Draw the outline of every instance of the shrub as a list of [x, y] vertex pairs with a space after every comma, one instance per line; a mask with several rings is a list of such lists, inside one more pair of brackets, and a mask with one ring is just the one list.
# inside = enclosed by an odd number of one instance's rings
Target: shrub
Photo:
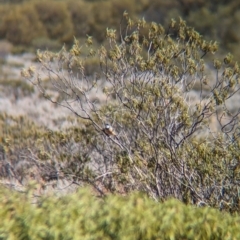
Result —
[[42, 38], [38, 38], [32, 41], [32, 47], [35, 51], [36, 49], [43, 50], [47, 50], [45, 49], [52, 51], [59, 51], [60, 48], [61, 50], [61, 43], [59, 41], [50, 39], [48, 38], [40, 37]]
[[23, 7], [16, 6], [12, 6], [9, 10], [7, 14], [4, 14], [4, 16], [2, 20], [1, 29], [1, 35], [4, 35], [6, 39], [12, 43], [17, 44], [24, 44], [22, 45], [30, 44], [32, 40], [40, 36], [42, 36], [46, 35], [45, 29], [44, 29], [32, 4], [28, 4]]
[[[97, 187], [102, 186], [108, 191], [126, 193], [135, 190], [146, 192], [155, 199], [166, 199], [170, 197], [175, 197], [187, 203], [194, 203], [200, 205], [208, 205], [234, 212], [239, 208], [239, 161], [238, 154], [240, 149], [239, 138], [239, 108], [231, 109], [231, 101], [237, 101], [239, 89], [239, 65], [234, 62], [230, 54], [223, 59], [215, 59], [211, 63], [205, 56], [217, 52], [217, 44], [205, 40], [182, 20], [176, 21], [172, 20], [166, 30], [160, 25], [153, 22], [148, 24], [143, 20], [134, 21], [128, 17], [128, 13], [124, 13], [126, 25], [120, 33], [122, 40], [119, 44], [116, 40], [116, 30], [107, 29], [106, 34], [108, 43], [97, 51], [93, 51], [91, 37], [86, 40], [89, 51], [88, 58], [95, 58], [97, 54], [101, 68], [101, 72], [92, 77], [87, 76], [84, 67], [85, 60], [81, 56], [81, 48], [77, 40], [70, 51], [63, 49], [57, 54], [49, 52], [38, 52], [38, 58], [44, 68], [33, 73], [29, 70], [24, 70], [23, 75], [39, 88], [40, 92], [52, 102], [69, 109], [79, 118], [85, 120], [91, 124], [96, 133], [89, 137], [91, 152], [87, 165], [91, 170], [91, 182], [88, 178], [89, 183]], [[60, 99], [50, 96], [41, 79], [44, 74], [49, 77], [53, 88], [62, 95]], [[111, 123], [116, 130], [118, 136], [107, 137], [103, 130], [105, 123]], [[209, 67], [211, 67], [215, 77], [209, 76]], [[197, 82], [199, 90], [196, 94], [195, 87]], [[76, 180], [81, 175], [75, 175]], [[78, 69], [77, 74], [73, 69]], [[99, 101], [95, 100], [99, 95]]]
[[[106, 26], [111, 27], [118, 28], [120, 24], [122, 16], [123, 11], [131, 12], [129, 13], [133, 16], [137, 16], [140, 13], [142, 9], [150, 4], [143, 0], [141, 1], [129, 1], [125, 0], [121, 1], [113, 0], [115, 1], [101, 1], [99, 2], [97, 1], [91, 4], [91, 17], [89, 23], [89, 35], [93, 36], [99, 43], [103, 42], [105, 39], [105, 32]], [[106, 11], [99, 11], [100, 7]]]
[[159, 23], [164, 24], [169, 21], [170, 18], [175, 16], [170, 16], [172, 11], [177, 11], [177, 15], [176, 16], [181, 16], [182, 12], [181, 11], [184, 6], [183, 2], [182, 0], [180, 4], [178, 1], [166, 1], [159, 0], [155, 1], [151, 1], [151, 3], [146, 11], [146, 19], [149, 21], [153, 21]]
[[73, 25], [71, 21], [71, 17], [68, 11], [64, 2], [48, 1], [41, 1], [35, 3], [35, 7], [38, 15], [47, 32], [49, 38], [53, 39], [57, 39], [61, 41], [63, 43], [67, 43], [72, 40], [73, 36]]
[[109, 1], [102, 1], [101, 4], [101, 8], [106, 10], [104, 11], [99, 11], [99, 4], [98, 2], [94, 3], [91, 4], [93, 4], [91, 9], [92, 13], [92, 17], [90, 20], [89, 26], [91, 34], [98, 42], [102, 42], [105, 38], [105, 28], [107, 25], [111, 25], [112, 27], [111, 8], [111, 2]]
[[91, 8], [90, 4], [85, 2], [86, 1], [81, 1], [69, 0], [71, 1], [67, 1], [67, 7], [70, 13], [74, 29], [74, 36], [77, 38], [85, 37], [87, 34], [91, 34], [89, 33], [90, 25], [89, 27], [90, 22], [93, 17], [91, 13]]
[[91, 192], [84, 189], [74, 194], [62, 197], [51, 197], [39, 198], [36, 204], [32, 204], [32, 189], [26, 193], [16, 193], [0, 187], [0, 215], [1, 219], [0, 232], [1, 239], [51, 239], [147, 239], [239, 239], [239, 228], [240, 220], [239, 216], [231, 216], [209, 208], [194, 208], [183, 204], [175, 200], [168, 200], [163, 203], [157, 203], [141, 194], [132, 194], [127, 197], [123, 197], [110, 195], [103, 200], [93, 196]]
[[[53, 131], [36, 125], [25, 116], [14, 117], [4, 114], [0, 114], [0, 127], [1, 131], [0, 138], [0, 179], [2, 185], [10, 186], [15, 189], [24, 190], [31, 181], [37, 181], [38, 188], [35, 194], [43, 193], [56, 185], [56, 181], [62, 183], [62, 179], [69, 184], [69, 186], [73, 184], [72, 176], [79, 176], [78, 181], [85, 182], [92, 181], [91, 173], [92, 171], [87, 164], [89, 163], [89, 157], [92, 151], [91, 146], [92, 142], [91, 139], [95, 133], [90, 130], [78, 129], [72, 124], [66, 131]], [[83, 125], [83, 121], [77, 121], [77, 125]], [[72, 118], [67, 121], [73, 122]]]

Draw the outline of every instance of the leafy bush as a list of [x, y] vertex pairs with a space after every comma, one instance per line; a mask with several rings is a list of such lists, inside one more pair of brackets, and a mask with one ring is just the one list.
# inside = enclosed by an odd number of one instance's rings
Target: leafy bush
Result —
[[46, 34], [45, 30], [39, 19], [36, 11], [32, 4], [28, 4], [30, 5], [24, 5], [24, 7], [14, 6], [9, 7], [9, 11], [8, 12], [4, 14], [1, 25], [1, 36], [6, 38], [9, 41], [15, 44], [30, 44], [33, 39], [38, 37], [39, 36], [45, 36]]
[[[166, 1], [154, 0], [128, 1], [124, 0], [100, 1], [68, 0], [64, 1], [51, 0], [44, 2], [37, 0], [30, 0], [26, 1], [8, 1], [8, 5], [3, 2], [0, 5], [0, 12], [1, 16], [0, 23], [0, 36], [3, 40], [8, 32], [8, 39], [15, 44], [27, 46], [32, 43], [28, 39], [33, 36], [42, 38], [47, 37], [62, 43], [71, 44], [72, 37], [81, 38], [87, 34], [93, 36], [100, 44], [105, 38], [104, 31], [106, 26], [111, 27], [118, 28], [122, 13], [126, 10], [134, 17], [144, 16], [147, 21], [153, 21], [165, 25], [170, 19], [180, 16], [196, 29], [208, 39], [214, 39], [220, 42], [220, 46], [224, 52], [228, 51], [235, 52], [239, 60], [240, 53], [238, 49], [239, 38], [238, 34], [239, 18], [239, 1], [208, 1], [198, 0], [194, 1], [184, 0], [179, 1], [173, 0]], [[17, 7], [28, 11], [21, 11], [23, 16], [16, 15], [16, 19], [10, 12]], [[34, 16], [34, 18], [41, 19], [40, 24], [44, 27], [43, 32], [39, 31], [39, 24], [31, 17], [24, 17], [24, 13], [27, 16]], [[21, 36], [14, 39], [11, 33], [15, 27]], [[9, 29], [4, 19], [7, 15], [12, 22]], [[37, 12], [31, 8], [37, 6]], [[98, 9], [105, 9], [104, 14]], [[31, 32], [26, 30], [31, 28]], [[34, 24], [30, 21], [33, 19]]]
[[80, 1], [70, 0], [71, 1], [67, 1], [67, 7], [70, 13], [74, 29], [74, 35], [76, 38], [80, 38], [85, 37], [88, 33], [89, 35], [90, 28], [89, 24], [93, 17], [91, 13], [91, 5], [88, 3], [84, 1]]
[[[237, 101], [239, 94], [239, 65], [234, 62], [230, 54], [223, 59], [215, 59], [211, 62], [207, 62], [217, 50], [217, 43], [205, 41], [194, 29], [187, 26], [183, 19], [178, 22], [172, 20], [166, 30], [160, 25], [153, 22], [148, 24], [143, 20], [134, 21], [128, 17], [128, 13], [124, 13], [126, 25], [122, 25], [123, 32], [119, 32], [122, 41], [118, 44], [115, 30], [107, 29], [106, 36], [108, 42], [97, 51], [93, 50], [91, 37], [87, 39], [86, 44], [90, 50], [87, 59], [98, 57], [102, 72], [95, 73], [95, 77], [87, 77], [84, 65], [86, 61], [81, 55], [81, 47], [76, 40], [70, 52], [63, 48], [59, 53], [43, 52], [38, 52], [38, 58], [43, 67], [35, 72], [30, 69], [23, 70], [23, 76], [31, 81], [47, 99], [73, 112], [78, 118], [83, 119], [90, 124], [87, 128], [90, 133], [88, 143], [92, 146], [85, 165], [92, 171], [88, 176], [87, 181], [98, 189], [100, 185], [106, 191], [125, 193], [135, 190], [144, 191], [155, 199], [166, 199], [170, 197], [175, 197], [187, 203], [194, 203], [200, 205], [208, 205], [234, 212], [239, 209], [239, 168], [240, 164], [238, 156], [240, 148], [239, 133], [239, 107], [232, 108], [231, 102]], [[61, 95], [61, 99], [50, 95], [48, 89], [44, 87], [43, 75], [48, 76], [52, 86]], [[112, 124], [118, 136], [109, 137], [102, 131], [106, 123]], [[80, 174], [73, 174], [75, 180], [82, 179]], [[209, 66], [214, 73], [209, 76]], [[199, 91], [195, 91], [196, 83]]]
[[[91, 145], [94, 132], [90, 130], [78, 129], [72, 124], [66, 131], [52, 131], [38, 126], [27, 118], [26, 116], [14, 117], [4, 114], [0, 114], [0, 175], [1, 184], [7, 185], [15, 189], [25, 189], [28, 184], [33, 180], [39, 183], [36, 194], [40, 194], [50, 189], [56, 185], [56, 181], [64, 181], [70, 185], [74, 182], [71, 176], [79, 176], [78, 180], [84, 183], [91, 181], [91, 170], [87, 164], [92, 150]], [[83, 125], [83, 121], [77, 121], [77, 125]], [[73, 122], [72, 118], [67, 121]]]
[[73, 239], [162, 239], [239, 239], [240, 235], [239, 230], [240, 219], [239, 216], [231, 216], [209, 208], [194, 208], [183, 204], [175, 200], [168, 200], [163, 203], [157, 203], [143, 195], [139, 194], [132, 194], [127, 197], [122, 197], [110, 195], [104, 199], [99, 199], [93, 196], [90, 191], [82, 190], [74, 194], [62, 197], [51, 197], [39, 198], [36, 204], [30, 204], [33, 202], [31, 191], [27, 193], [16, 193], [0, 187], [0, 216], [1, 220], [0, 229], [0, 235], [1, 239]]
[[58, 39], [62, 42], [66, 42], [66, 43], [72, 40], [73, 34], [73, 25], [71, 21], [71, 17], [68, 11], [64, 2], [48, 1], [39, 1], [41, 2], [36, 2], [35, 7], [38, 15], [41, 21], [44, 25], [47, 32], [49, 38], [54, 39]]
[[50, 39], [48, 38], [38, 38], [32, 41], [32, 48], [41, 50], [45, 50], [47, 49], [53, 51], [59, 51], [60, 48], [61, 50], [61, 43], [59, 41]]

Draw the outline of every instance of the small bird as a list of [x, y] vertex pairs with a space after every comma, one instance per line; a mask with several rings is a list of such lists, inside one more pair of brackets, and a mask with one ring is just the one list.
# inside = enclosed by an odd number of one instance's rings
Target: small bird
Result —
[[108, 136], [116, 136], [116, 133], [112, 127], [113, 126], [108, 125], [110, 124], [105, 124], [105, 128], [102, 129], [103, 132]]

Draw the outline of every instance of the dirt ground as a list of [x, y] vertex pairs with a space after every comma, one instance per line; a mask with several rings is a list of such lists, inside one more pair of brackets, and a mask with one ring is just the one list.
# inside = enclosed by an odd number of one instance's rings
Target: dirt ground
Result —
[[[38, 67], [39, 67], [39, 63], [34, 62], [35, 55], [31, 54], [24, 54], [22, 55], [9, 55], [5, 57], [2, 61], [0, 68], [0, 107], [0, 111], [15, 116], [28, 116], [28, 118], [39, 124], [47, 127], [53, 130], [63, 127], [65, 123], [64, 119], [72, 114], [69, 110], [57, 106], [41, 97], [36, 89], [32, 92], [28, 94], [22, 94], [18, 92], [21, 90], [11, 89], [7, 88], [7, 81], [12, 84], [12, 81], [20, 81], [24, 82], [30, 86], [28, 87], [32, 87], [30, 82], [26, 82], [21, 76], [21, 70], [32, 65]], [[4, 80], [5, 84], [1, 84]], [[56, 122], [58, 123], [56, 126]]]

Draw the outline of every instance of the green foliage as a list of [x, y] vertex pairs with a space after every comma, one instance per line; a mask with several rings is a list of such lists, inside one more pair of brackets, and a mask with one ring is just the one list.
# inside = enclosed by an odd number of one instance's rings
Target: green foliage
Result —
[[0, 235], [1, 239], [85, 239], [195, 239], [239, 239], [239, 228], [240, 220], [239, 216], [232, 216], [207, 207], [203, 208], [195, 208], [183, 204], [175, 200], [168, 200], [163, 203], [158, 203], [141, 194], [132, 194], [127, 197], [123, 197], [110, 195], [103, 199], [99, 199], [93, 196], [90, 191], [82, 190], [74, 194], [62, 197], [47, 197], [38, 199], [37, 204], [31, 204], [32, 200], [31, 189], [27, 194], [13, 192], [1, 187], [0, 192], [0, 216], [1, 220], [0, 231]]

